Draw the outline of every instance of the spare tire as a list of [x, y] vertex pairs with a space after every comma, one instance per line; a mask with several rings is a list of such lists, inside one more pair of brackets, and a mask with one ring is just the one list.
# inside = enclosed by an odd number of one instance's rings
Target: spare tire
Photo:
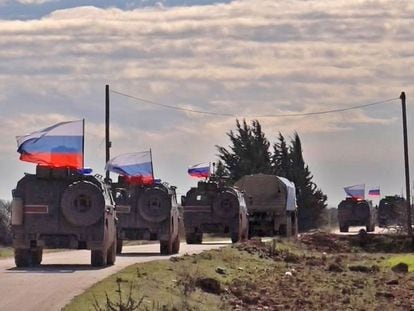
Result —
[[234, 217], [238, 214], [239, 210], [239, 203], [238, 199], [236, 195], [230, 191], [226, 191], [219, 193], [213, 203], [213, 213], [219, 217], [224, 218], [230, 218]]
[[63, 193], [61, 200], [61, 206], [62, 212], [67, 221], [76, 226], [89, 226], [94, 224], [100, 220], [104, 213], [105, 207], [105, 199], [101, 189], [96, 185], [87, 181], [77, 181], [68, 186]]
[[147, 188], [141, 195], [138, 202], [138, 209], [139, 213], [146, 221], [151, 222], [161, 222], [170, 217], [171, 207], [171, 200], [168, 194], [164, 191], [158, 188]]

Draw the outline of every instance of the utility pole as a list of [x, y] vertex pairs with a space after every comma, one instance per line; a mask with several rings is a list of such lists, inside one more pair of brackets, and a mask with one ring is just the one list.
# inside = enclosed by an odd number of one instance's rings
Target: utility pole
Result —
[[407, 132], [406, 109], [406, 97], [405, 92], [402, 92], [400, 96], [402, 107], [403, 129], [404, 147], [405, 172], [406, 190], [407, 212], [407, 230], [408, 236], [412, 237], [412, 241], [414, 246], [414, 239], [412, 230], [411, 207], [410, 183], [409, 170], [408, 144]]
[[[110, 150], [111, 146], [109, 129], [110, 125], [110, 110], [109, 89], [109, 85], [106, 85], [105, 88], [105, 142], [106, 158], [106, 162], [107, 164], [110, 159]], [[106, 170], [106, 176], [105, 178], [106, 182], [109, 182], [110, 176], [110, 172]]]

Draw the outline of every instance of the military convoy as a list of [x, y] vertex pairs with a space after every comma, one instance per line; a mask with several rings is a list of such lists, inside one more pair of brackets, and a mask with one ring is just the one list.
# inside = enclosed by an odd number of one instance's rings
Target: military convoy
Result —
[[338, 206], [338, 220], [340, 232], [348, 232], [350, 226], [365, 226], [367, 232], [372, 232], [375, 230], [376, 214], [376, 210], [371, 201], [359, 199], [349, 197], [344, 200], [342, 200]]
[[117, 254], [122, 253], [123, 240], [160, 240], [160, 254], [175, 254], [179, 252], [180, 244], [180, 235], [179, 230], [181, 221], [179, 214], [175, 188], [165, 183], [156, 183], [149, 185], [144, 185], [132, 182], [127, 178], [120, 175], [117, 183], [112, 183], [112, 189], [116, 205], [116, 209], [118, 218], [118, 229]]
[[289, 237], [297, 235], [298, 231], [297, 211], [296, 200], [295, 185], [287, 179], [276, 175], [258, 174], [244, 176], [234, 184], [243, 191], [249, 215], [249, 237], [254, 236], [272, 236], [276, 234]]
[[181, 201], [183, 207], [184, 219], [184, 224], [187, 244], [201, 244], [202, 242], [204, 233], [218, 233], [229, 234], [233, 243], [244, 241], [248, 239], [248, 216], [246, 206], [243, 195], [237, 188], [226, 186], [221, 182], [212, 177], [208, 180], [204, 181], [199, 181], [197, 186], [190, 189], [185, 196], [182, 196]]
[[43, 248], [91, 249], [91, 266], [102, 266], [114, 264], [116, 257], [116, 218], [113, 199], [109, 188], [100, 176], [83, 175], [74, 169], [66, 168], [54, 168], [37, 165], [36, 174], [26, 174], [18, 183], [13, 191], [12, 216], [11, 220], [15, 262], [17, 267], [26, 267], [40, 264], [42, 260]]

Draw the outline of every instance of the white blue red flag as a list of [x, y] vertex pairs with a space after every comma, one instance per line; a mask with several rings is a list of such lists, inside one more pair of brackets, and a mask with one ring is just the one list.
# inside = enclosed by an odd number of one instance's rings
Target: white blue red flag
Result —
[[208, 178], [210, 175], [210, 163], [200, 163], [188, 168], [188, 174], [193, 177], [202, 178]]
[[360, 185], [355, 185], [347, 187], [344, 187], [344, 189], [347, 195], [353, 198], [360, 199], [365, 199], [365, 184], [358, 184]]
[[150, 184], [154, 182], [153, 170], [152, 161], [151, 151], [146, 151], [142, 152], [122, 154], [110, 160], [106, 165], [105, 169], [112, 172], [128, 177], [128, 180], [134, 183]]
[[368, 195], [374, 197], [380, 197], [380, 187], [375, 187], [377, 188], [373, 188], [368, 191]]
[[30, 162], [37, 163], [41, 165], [53, 167], [70, 167], [79, 169], [83, 167], [84, 133], [84, 120], [62, 122], [39, 131], [34, 132], [28, 135], [17, 137], [18, 152], [20, 153], [20, 160]]

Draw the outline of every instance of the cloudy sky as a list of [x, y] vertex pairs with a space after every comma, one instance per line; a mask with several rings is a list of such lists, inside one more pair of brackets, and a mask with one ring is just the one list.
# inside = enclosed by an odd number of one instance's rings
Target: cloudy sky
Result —
[[[251, 121], [256, 115], [313, 112], [366, 104], [399, 97], [402, 90], [407, 93], [410, 152], [414, 157], [411, 99], [414, 95], [414, 76], [410, 69], [414, 67], [414, 2], [397, 0], [331, 0], [243, 0], [225, 1], [203, 0], [80, 1], [68, 0], [0, 0], [0, 168], [3, 177], [0, 181], [0, 198], [10, 199], [12, 189], [24, 172], [34, 172], [34, 164], [19, 162], [16, 150], [15, 136], [29, 133], [63, 120], [86, 119], [86, 164], [103, 174], [104, 159], [104, 86], [109, 83], [111, 89], [164, 104], [234, 115]], [[279, 131], [289, 138], [297, 130], [302, 140], [305, 160], [309, 165], [316, 183], [328, 196], [328, 204], [335, 207], [344, 196], [343, 186], [365, 183], [367, 187], [380, 185], [382, 194], [400, 194], [404, 186], [402, 134], [400, 100], [395, 100], [384, 104], [347, 112], [301, 117], [259, 118], [267, 137], [274, 143]], [[212, 116], [168, 110], [111, 93], [111, 125], [112, 155], [152, 148], [156, 176], [178, 186], [179, 193], [185, 193], [196, 181], [186, 175], [188, 165], [216, 159], [216, 145], [229, 145], [226, 133], [235, 127], [235, 117]]]

